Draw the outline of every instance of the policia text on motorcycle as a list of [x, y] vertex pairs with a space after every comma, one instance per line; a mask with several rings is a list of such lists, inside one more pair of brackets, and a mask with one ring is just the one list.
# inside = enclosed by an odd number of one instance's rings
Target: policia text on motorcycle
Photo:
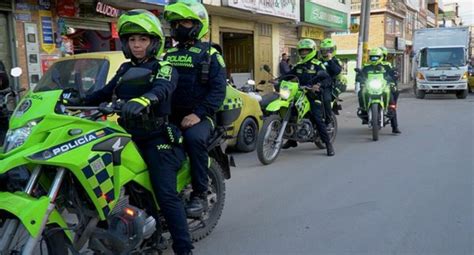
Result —
[[[329, 156], [336, 155], [327, 132], [326, 125], [322, 117], [322, 109], [321, 104], [323, 91], [331, 91], [331, 78], [328, 74], [323, 64], [317, 59], [316, 54], [317, 53], [316, 44], [312, 39], [303, 39], [298, 42], [297, 47], [298, 53], [300, 60], [287, 75], [297, 76], [301, 86], [309, 87], [313, 89], [314, 92], [308, 92], [308, 97], [310, 102], [312, 121], [316, 126], [323, 142], [326, 144], [327, 154]], [[297, 146], [297, 141], [290, 140], [283, 145], [284, 149]]]
[[[119, 122], [131, 135], [148, 165], [150, 177], [158, 203], [167, 222], [173, 241], [173, 249], [176, 254], [189, 254], [193, 247], [188, 228], [184, 206], [176, 191], [177, 183], [177, 172], [185, 158], [185, 154], [181, 142], [181, 133], [179, 129], [168, 122], [168, 117], [171, 113], [171, 95], [175, 91], [178, 80], [178, 72], [167, 62], [157, 60], [164, 48], [164, 37], [160, 23], [154, 14], [144, 10], [131, 10], [120, 16], [118, 24], [118, 29], [124, 55], [132, 61], [122, 64], [114, 77], [104, 88], [93, 93], [84, 100], [86, 105], [96, 105], [106, 101], [119, 99], [125, 101]], [[138, 72], [145, 72], [143, 78], [130, 80], [126, 77]]]
[[164, 58], [179, 72], [179, 78], [176, 90], [173, 95], [173, 100], [171, 122], [183, 130], [184, 142], [184, 147], [190, 158], [193, 190], [190, 201], [186, 208], [187, 216], [198, 217], [207, 209], [208, 169], [209, 156], [207, 149], [207, 143], [213, 129], [215, 121], [215, 114], [225, 99], [226, 77], [224, 60], [217, 50], [208, 43], [204, 43], [200, 40], [209, 31], [209, 20], [207, 11], [201, 3], [193, 0], [179, 0], [175, 3], [166, 6], [164, 16], [171, 26], [171, 37], [178, 42], [176, 47], [168, 50]]

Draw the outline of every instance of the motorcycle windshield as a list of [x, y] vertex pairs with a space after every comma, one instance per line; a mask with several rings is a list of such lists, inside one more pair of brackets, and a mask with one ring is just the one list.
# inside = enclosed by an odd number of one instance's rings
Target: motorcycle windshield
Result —
[[16, 108], [11, 117], [9, 124], [9, 129], [15, 129], [26, 125], [29, 121], [42, 118], [48, 114], [54, 113], [56, 105], [61, 95], [62, 90], [55, 90], [53, 91], [35, 93], [31, 91], [22, 99]]

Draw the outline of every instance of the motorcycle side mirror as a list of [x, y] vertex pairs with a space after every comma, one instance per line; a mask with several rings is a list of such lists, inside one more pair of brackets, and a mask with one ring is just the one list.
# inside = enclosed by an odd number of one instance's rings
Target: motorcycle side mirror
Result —
[[10, 73], [12, 77], [20, 77], [22, 74], [22, 68], [18, 67], [14, 67], [16, 68], [12, 68]]
[[255, 81], [251, 79], [250, 78], [247, 82], [247, 85], [254, 86], [255, 85]]
[[266, 64], [264, 66], [263, 64], [263, 68], [266, 72], [270, 73], [271, 72], [271, 68]]
[[264, 80], [262, 80], [257, 84], [261, 85], [265, 84], [266, 81]]
[[137, 67], [133, 67], [123, 74], [122, 78], [122, 82], [141, 81], [148, 81], [152, 72], [150, 69]]
[[354, 70], [356, 73], [360, 73], [361, 71], [361, 69], [359, 68], [354, 68]]

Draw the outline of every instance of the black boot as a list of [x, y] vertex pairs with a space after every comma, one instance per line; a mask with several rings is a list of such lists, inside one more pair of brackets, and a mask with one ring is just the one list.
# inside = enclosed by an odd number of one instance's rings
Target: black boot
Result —
[[334, 156], [335, 154], [334, 148], [333, 147], [331, 143], [326, 143], [327, 155], [330, 156]]
[[392, 133], [397, 134], [401, 134], [401, 132], [398, 127], [392, 127]]
[[188, 217], [196, 218], [200, 217], [205, 210], [207, 210], [208, 206], [207, 196], [205, 194], [202, 194], [198, 195], [192, 195], [190, 200], [188, 204], [186, 206], [186, 213]]
[[288, 140], [282, 147], [283, 149], [287, 149], [293, 147], [297, 147], [297, 145], [298, 145], [296, 141], [292, 140]]

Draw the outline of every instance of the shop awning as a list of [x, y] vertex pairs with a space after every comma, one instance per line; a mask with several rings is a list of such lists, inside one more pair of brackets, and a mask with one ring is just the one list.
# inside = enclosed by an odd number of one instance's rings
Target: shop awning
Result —
[[130, 9], [141, 9], [154, 10], [164, 8], [161, 6], [164, 6], [168, 4], [169, 0], [102, 0], [102, 2], [119, 9], [129, 10]]

